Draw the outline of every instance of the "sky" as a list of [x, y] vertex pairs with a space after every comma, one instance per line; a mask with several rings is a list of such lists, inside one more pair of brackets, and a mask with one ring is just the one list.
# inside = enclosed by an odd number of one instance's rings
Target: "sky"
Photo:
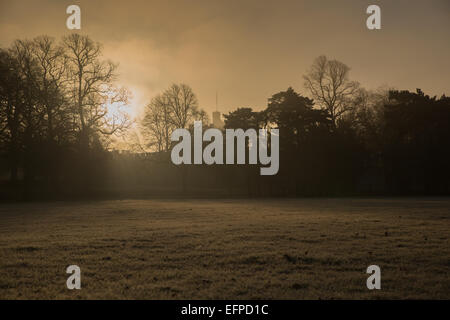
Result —
[[[216, 109], [216, 91], [218, 94], [218, 110], [224, 114], [239, 107], [250, 107], [259, 110], [267, 106], [267, 99], [272, 95], [291, 86], [302, 94], [307, 95], [302, 78], [317, 56], [322, 55], [345, 62], [351, 69], [349, 76], [370, 90], [381, 86], [412, 90], [420, 88], [427, 94], [435, 95], [450, 94], [450, 0], [385, 0], [257, 0], [129, 0], [125, 1], [99, 0], [0, 0], [0, 47], [8, 47], [14, 39], [28, 39], [45, 34], [58, 38], [76, 31], [66, 29], [66, 8], [73, 3], [81, 7], [81, 32], [104, 44], [104, 57], [119, 63], [119, 83], [129, 88], [133, 94], [131, 105], [131, 115], [140, 115], [144, 105], [172, 83], [185, 83], [191, 86], [198, 97], [200, 106], [210, 114]], [[381, 7], [381, 30], [368, 30], [366, 26], [366, 9], [372, 3]]]

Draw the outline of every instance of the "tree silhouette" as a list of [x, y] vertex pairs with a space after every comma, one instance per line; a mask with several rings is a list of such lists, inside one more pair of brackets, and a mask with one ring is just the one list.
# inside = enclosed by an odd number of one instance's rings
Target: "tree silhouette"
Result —
[[171, 119], [172, 124], [177, 128], [186, 128], [193, 123], [194, 120], [199, 120], [204, 115], [200, 115], [199, 110], [197, 97], [189, 86], [185, 84], [174, 84], [163, 92], [165, 101], [166, 101], [170, 111]]
[[427, 194], [434, 193], [444, 193], [449, 190], [450, 171], [449, 167], [450, 159], [450, 98], [443, 96], [439, 99], [425, 94], [418, 88], [416, 93], [405, 91], [390, 91], [389, 96], [389, 101], [385, 106], [385, 117], [386, 125], [384, 129], [384, 151], [384, 166], [388, 183], [388, 188], [392, 191], [398, 193], [419, 192]]
[[21, 83], [21, 76], [19, 73], [19, 62], [14, 58], [12, 50], [0, 50], [0, 101], [1, 141], [7, 153], [8, 162], [10, 169], [10, 177], [11, 181], [16, 182], [18, 178], [18, 171], [20, 159], [21, 147], [21, 136], [22, 132], [21, 119], [23, 115], [23, 93]]
[[225, 118], [224, 124], [225, 129], [241, 129], [246, 130], [251, 128], [256, 129], [262, 127], [264, 116], [262, 113], [253, 111], [252, 108], [238, 108], [223, 117]]
[[304, 77], [304, 84], [318, 104], [324, 109], [328, 111], [335, 126], [339, 118], [345, 113], [351, 109], [352, 99], [359, 89], [359, 83], [349, 80], [349, 74], [350, 68], [342, 62], [335, 60], [329, 60], [324, 56], [319, 56], [314, 62], [309, 71]]
[[151, 102], [145, 107], [144, 116], [141, 122], [141, 131], [149, 142], [147, 146], [151, 148], [156, 145], [159, 152], [164, 151], [169, 151], [171, 145], [170, 134], [176, 128], [171, 120], [171, 111], [169, 107], [169, 103], [164, 94], [159, 94], [151, 100]]
[[140, 123], [140, 126], [150, 148], [156, 145], [158, 151], [169, 151], [171, 144], [170, 138], [173, 130], [178, 128], [185, 129], [192, 129], [194, 121], [202, 121], [204, 125], [208, 125], [208, 118], [206, 112], [199, 108], [196, 96], [192, 89], [187, 84], [172, 84], [168, 89], [154, 97], [144, 109], [144, 116]]
[[10, 180], [14, 182], [19, 181], [19, 173], [23, 172], [25, 194], [29, 193], [36, 179], [46, 181], [57, 192], [60, 179], [87, 177], [96, 178], [96, 172], [102, 171], [92, 165], [103, 151], [103, 137], [111, 135], [125, 129], [130, 122], [126, 116], [118, 112], [112, 115], [108, 114], [108, 108], [114, 104], [124, 104], [128, 95], [126, 89], [119, 89], [114, 86], [115, 76], [113, 63], [102, 61], [100, 46], [87, 37], [74, 34], [59, 42], [47, 36], [41, 36], [31, 40], [16, 40], [9, 48], [0, 50], [0, 150], [5, 153], [10, 173]]
[[100, 59], [102, 54], [101, 45], [88, 37], [77, 34], [72, 34], [63, 38], [64, 47], [66, 48], [68, 60], [68, 79], [70, 99], [74, 109], [77, 113], [80, 139], [80, 144], [82, 148], [87, 149], [93, 143], [92, 139], [98, 138], [98, 134], [110, 135], [127, 128], [131, 123], [124, 112], [119, 115], [108, 116], [108, 107], [114, 104], [127, 105], [129, 93], [123, 88], [119, 89], [114, 86], [114, 82], [117, 77], [116, 73], [117, 65], [109, 61], [104, 61]]
[[8, 48], [0, 49], [0, 174], [8, 172], [11, 183], [6, 190], [0, 183], [0, 196], [4, 198], [11, 194], [23, 199], [42, 194], [58, 197], [64, 192], [76, 196], [104, 192], [108, 183], [117, 178], [119, 189], [127, 180], [132, 189], [141, 184], [174, 192], [181, 186], [180, 191], [194, 193], [201, 187], [211, 190], [228, 189], [229, 194], [266, 195], [277, 196], [379, 194], [448, 194], [450, 190], [450, 97], [429, 97], [419, 89], [415, 92], [391, 90], [368, 91], [349, 79], [349, 69], [344, 63], [321, 56], [317, 59], [304, 79], [312, 98], [305, 97], [290, 87], [271, 96], [265, 109], [256, 111], [250, 107], [237, 108], [225, 115], [225, 129], [269, 129], [278, 128], [280, 136], [280, 170], [276, 176], [259, 176], [259, 165], [221, 165], [174, 166], [170, 160], [171, 134], [175, 128], [184, 128], [192, 132], [194, 120], [199, 120], [208, 127], [208, 115], [200, 107], [194, 91], [186, 84], [174, 84], [153, 98], [145, 108], [139, 128], [148, 148], [142, 148], [140, 135], [133, 131], [128, 146], [139, 152], [122, 153], [107, 150], [110, 137], [127, 131], [131, 121], [121, 110], [127, 103], [129, 92], [117, 85], [117, 65], [103, 59], [101, 45], [86, 36], [72, 34], [59, 41], [44, 35], [31, 40], [16, 40]]

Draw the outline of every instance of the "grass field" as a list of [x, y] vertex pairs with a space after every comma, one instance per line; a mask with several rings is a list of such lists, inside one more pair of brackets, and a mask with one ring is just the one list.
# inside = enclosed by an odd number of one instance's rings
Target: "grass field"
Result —
[[[0, 299], [64, 299], [68, 298], [95, 299], [123, 298], [156, 299], [370, 299], [384, 298], [391, 299], [429, 298], [450, 299], [450, 199], [376, 199], [187, 200], [134, 200], [87, 202], [4, 204], [0, 205]], [[65, 268], [73, 263], [81, 267], [81, 290], [67, 290]], [[366, 268], [373, 263], [381, 267], [381, 290], [367, 290], [366, 285]]]

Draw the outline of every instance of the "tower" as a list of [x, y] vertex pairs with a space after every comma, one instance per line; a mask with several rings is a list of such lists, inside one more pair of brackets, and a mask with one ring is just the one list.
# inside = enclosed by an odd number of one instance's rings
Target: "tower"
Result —
[[216, 112], [215, 110], [212, 114], [213, 126], [218, 129], [223, 129], [224, 127], [224, 123], [221, 119], [221, 114], [218, 110], [218, 94], [216, 91]]
[[214, 111], [212, 114], [213, 126], [218, 129], [222, 129], [224, 128], [224, 124], [222, 120], [221, 119], [221, 115], [219, 111]]

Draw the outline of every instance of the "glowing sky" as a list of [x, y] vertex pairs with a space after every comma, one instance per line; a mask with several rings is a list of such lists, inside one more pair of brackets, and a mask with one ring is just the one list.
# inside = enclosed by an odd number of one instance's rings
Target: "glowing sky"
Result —
[[[450, 92], [450, 0], [415, 1], [411, 0], [382, 1], [348, 0], [295, 0], [290, 1], [270, 0], [200, 0], [121, 1], [91, 0], [0, 0], [0, 46], [6, 47], [15, 39], [47, 34], [56, 37], [72, 32], [65, 27], [67, 5], [78, 4], [82, 11], [82, 33], [104, 44], [105, 56], [119, 63], [120, 81], [134, 93], [133, 106], [135, 114], [153, 96], [174, 82], [185, 82], [194, 89], [203, 108], [209, 112], [215, 110], [215, 94], [219, 91], [219, 110], [225, 113], [237, 107], [249, 106], [259, 109], [265, 106], [271, 95], [290, 86], [304, 94], [302, 77], [315, 58], [322, 54], [343, 61], [351, 67], [351, 77], [367, 88], [375, 88], [382, 85], [411, 90], [420, 87], [427, 93], [439, 95]], [[369, 31], [366, 27], [366, 7], [371, 4], [378, 4], [382, 11], [382, 31]]]

